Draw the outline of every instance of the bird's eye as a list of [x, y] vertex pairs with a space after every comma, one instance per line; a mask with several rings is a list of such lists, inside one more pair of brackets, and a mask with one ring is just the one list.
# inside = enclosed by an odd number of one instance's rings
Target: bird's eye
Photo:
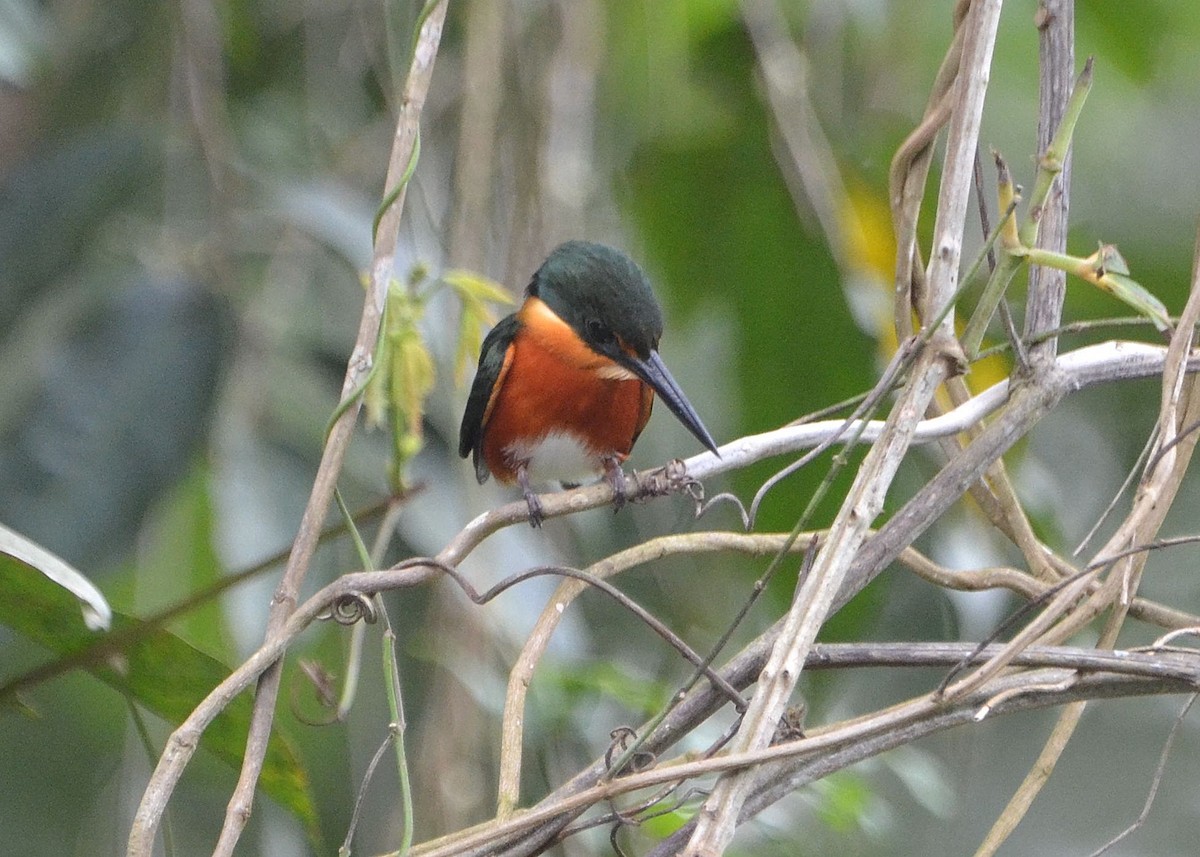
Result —
[[595, 319], [591, 319], [586, 322], [586, 329], [589, 339], [596, 344], [610, 344], [614, 339], [613, 332], [601, 321]]

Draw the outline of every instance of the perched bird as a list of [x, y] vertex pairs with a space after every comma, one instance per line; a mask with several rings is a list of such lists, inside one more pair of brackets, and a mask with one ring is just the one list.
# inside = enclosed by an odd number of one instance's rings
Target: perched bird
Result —
[[643, 271], [623, 253], [600, 244], [572, 240], [556, 248], [533, 276], [519, 310], [500, 321], [485, 339], [460, 430], [459, 456], [472, 456], [479, 483], [493, 473], [501, 483], [519, 483], [528, 504], [532, 526], [540, 526], [542, 507], [531, 487], [531, 481], [558, 481], [569, 485], [603, 473], [613, 487], [618, 509], [624, 502], [624, 477], [621, 467], [650, 416], [655, 392], [704, 447], [716, 453], [716, 444], [656, 351], [663, 329], [662, 313]]

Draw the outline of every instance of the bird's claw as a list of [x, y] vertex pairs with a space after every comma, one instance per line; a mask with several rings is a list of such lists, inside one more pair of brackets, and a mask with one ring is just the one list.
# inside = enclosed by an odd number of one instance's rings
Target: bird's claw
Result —
[[656, 497], [667, 496], [674, 493], [686, 493], [699, 503], [704, 499], [703, 485], [688, 474], [685, 463], [680, 459], [674, 459], [663, 466], [647, 472], [635, 473], [634, 477], [640, 495]]
[[544, 518], [544, 512], [541, 502], [536, 494], [531, 491], [527, 491], [524, 495], [528, 508], [529, 516], [529, 523], [532, 528], [539, 529]]
[[625, 475], [621, 467], [619, 460], [614, 457], [605, 457], [604, 461], [605, 471], [605, 479], [613, 490], [613, 501], [614, 512], [618, 511], [626, 504], [628, 497]]
[[541, 524], [544, 519], [544, 511], [540, 500], [531, 487], [526, 466], [522, 465], [517, 468], [517, 478], [528, 507], [530, 526], [535, 529], [540, 528]]

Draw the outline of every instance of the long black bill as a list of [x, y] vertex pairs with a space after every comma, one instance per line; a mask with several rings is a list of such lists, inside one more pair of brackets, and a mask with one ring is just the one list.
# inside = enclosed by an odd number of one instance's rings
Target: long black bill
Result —
[[643, 380], [649, 384], [680, 422], [709, 450], [719, 456], [715, 442], [704, 425], [701, 419], [661, 359], [657, 351], [651, 351], [646, 360], [624, 354], [623, 363]]

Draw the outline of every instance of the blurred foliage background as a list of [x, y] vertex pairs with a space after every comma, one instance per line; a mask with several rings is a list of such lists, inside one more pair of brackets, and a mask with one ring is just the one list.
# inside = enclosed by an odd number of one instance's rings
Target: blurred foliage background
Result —
[[[124, 615], [146, 617], [285, 550], [295, 532], [355, 331], [396, 107], [387, 35], [404, 45], [416, 4], [360, 1], [0, 0], [0, 519], [86, 571]], [[718, 441], [768, 429], [867, 389], [888, 354], [892, 248], [885, 175], [893, 151], [917, 120], [951, 33], [951, 0], [817, 0], [772, 4], [709, 0], [452, 0], [404, 220], [397, 270], [473, 270], [520, 290], [550, 247], [577, 236], [625, 247], [650, 272], [669, 317], [662, 353]], [[1118, 243], [1136, 278], [1177, 311], [1186, 291], [1200, 188], [1199, 10], [1170, 0], [1093, 0], [1078, 8], [1077, 57], [1096, 56], [1096, 84], [1076, 134], [1071, 250], [1086, 255], [1099, 239]], [[1050, 714], [1002, 720], [928, 741], [829, 779], [771, 810], [739, 840], [740, 854], [959, 854], [975, 845], [1035, 755]], [[491, 816], [500, 706], [508, 666], [552, 584], [532, 582], [479, 609], [446, 584], [395, 597], [421, 839]], [[151, 765], [122, 694], [81, 670], [20, 687], [19, 704], [0, 713], [0, 853], [118, 854]], [[606, 747], [610, 730], [655, 710], [688, 672], [650, 633], [602, 599], [583, 598], [532, 687], [525, 784], [530, 800]], [[346, 632], [319, 626], [289, 662], [280, 725], [309, 816], [261, 796], [243, 851], [266, 854], [329, 853], [344, 834], [365, 766], [387, 730], [378, 664], [371, 659], [348, 722], [326, 727], [296, 657], [341, 673]], [[1058, 546], [1078, 542], [1118, 487], [1151, 425], [1158, 392], [1150, 381], [1072, 399], [1011, 458], [1041, 532]], [[1145, 794], [1174, 703], [1132, 701], [1095, 706], [1045, 797], [1014, 839], [1015, 853], [1085, 853], [1131, 821]], [[465, 390], [454, 379], [458, 304], [440, 293], [421, 322], [438, 369], [394, 556], [435, 553], [469, 518], [513, 494], [475, 480], [453, 451]], [[677, 497], [613, 515], [602, 511], [494, 537], [464, 570], [481, 585], [534, 563], [586, 564], [660, 531], [739, 526], [728, 506], [693, 524], [689, 505]], [[831, 637], [978, 640], [1012, 607], [1002, 595], [950, 596], [898, 573], [886, 575], [836, 618]], [[1032, 183], [1038, 76], [1034, 0], [1012, 0], [1003, 17], [981, 139], [1005, 153], [1020, 182]], [[718, 637], [763, 564], [716, 560], [665, 563], [622, 584], [700, 649]], [[168, 630], [216, 661], [233, 666], [260, 642], [276, 566], [166, 624]], [[746, 17], [765, 12], [766, 31], [799, 49], [805, 127], [816, 132], [801, 164], [826, 184], [817, 194], [779, 140], [779, 123], [766, 98]], [[1122, 854], [1179, 854], [1194, 839], [1200, 734], [1187, 724], [1147, 827]], [[236, 772], [212, 754], [190, 768], [171, 814], [176, 854], [208, 853]], [[851, 711], [929, 684], [930, 676], [809, 677], [810, 718]], [[354, 509], [386, 497], [389, 441], [379, 432], [358, 434], [341, 485]], [[926, 538], [925, 550], [952, 566], [1003, 561], [1004, 548], [961, 511]], [[388, 849], [398, 826], [394, 773], [379, 775], [366, 799], [359, 853]], [[764, 503], [759, 529], [788, 529], [825, 472], [827, 459], [784, 482]], [[660, 412], [630, 462], [643, 469], [698, 450], [684, 430]], [[54, 655], [27, 635], [0, 628], [0, 682], [7, 686]], [[1145, 594], [1200, 611], [1200, 584], [1170, 557], [1158, 560]], [[1067, 320], [1129, 314], [1111, 299], [1071, 284]], [[777, 581], [740, 639], [767, 625], [789, 598], [795, 570]], [[345, 540], [329, 541], [312, 585], [356, 565]], [[722, 484], [747, 499], [777, 464], [767, 462]], [[1106, 780], [1111, 798], [1077, 806], [1072, 785]], [[915, 455], [907, 484], [928, 476], [936, 462]], [[170, 726], [151, 714], [148, 735], [159, 746]], [[1194, 531], [1198, 522], [1178, 519], [1164, 533]], [[1113, 333], [1073, 336], [1063, 348]], [[1119, 334], [1152, 337], [1144, 325]], [[971, 383], [996, 380], [982, 367]]]

